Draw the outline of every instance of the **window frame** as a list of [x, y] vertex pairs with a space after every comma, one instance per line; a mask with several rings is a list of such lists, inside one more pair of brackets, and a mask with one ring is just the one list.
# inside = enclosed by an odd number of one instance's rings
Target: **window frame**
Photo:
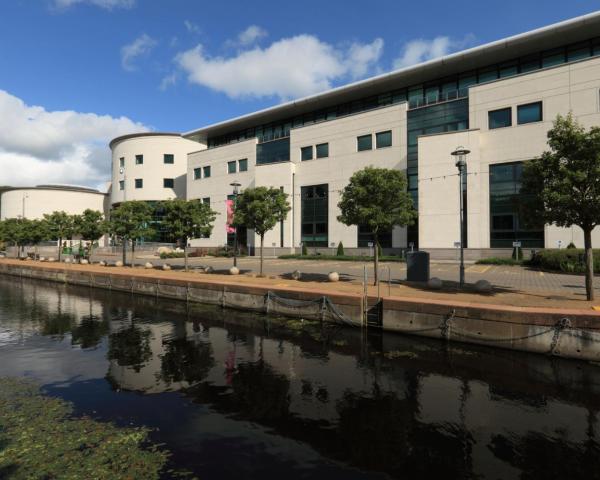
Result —
[[[512, 106], [508, 106], [510, 107], [505, 107], [488, 111], [488, 130], [496, 130], [498, 129], [512, 127], [513, 123], [512, 114]], [[510, 112], [509, 113], [509, 122], [507, 125], [503, 125], [497, 126], [492, 127], [491, 122], [491, 118], [492, 114], [500, 112], [504, 112], [506, 111]]]
[[124, 191], [125, 187], [125, 181], [123, 180], [119, 180], [119, 191]]
[[[517, 125], [525, 125], [535, 123], [543, 122], [543, 102], [541, 101], [538, 101], [534, 102], [530, 102], [525, 104], [517, 105]], [[520, 121], [519, 112], [521, 108], [534, 106], [535, 105], [539, 105], [539, 119], [537, 120], [526, 121], [524, 122]]]
[[[356, 137], [356, 140], [357, 152], [369, 151], [373, 149], [373, 135], [371, 134], [366, 134], [364, 135], [360, 135]], [[361, 141], [363, 140], [367, 140], [368, 138], [368, 144], [369, 142], [368, 148], [365, 146], [361, 147]]]
[[[235, 160], [231, 161], [228, 161], [227, 164], [227, 170], [228, 174], [233, 174], [237, 173], [237, 161]], [[233, 171], [232, 169], [233, 166]]]
[[119, 160], [119, 168], [124, 168], [125, 166], [125, 157], [120, 157]]
[[[212, 177], [211, 176], [211, 166], [209, 165], [207, 166], [202, 167], [202, 175], [204, 179]], [[208, 176], [207, 174], [208, 172]]]
[[[174, 178], [163, 178], [163, 188], [167, 188], [174, 189]], [[167, 183], [170, 183], [171, 185], [172, 186], [168, 186]]]
[[135, 157], [135, 165], [143, 165], [144, 163], [144, 155], [142, 154], [136, 154]]
[[[313, 145], [309, 145], [311, 146], [305, 146], [300, 148], [300, 153], [301, 153], [300, 157], [301, 161], [307, 161], [315, 159], [314, 154], [314, 149]], [[304, 152], [306, 151], [310, 151], [310, 157], [308, 158], [304, 158]]]
[[143, 178], [137, 178], [133, 179], [135, 180], [134, 185], [135, 183], [135, 189], [142, 189], [143, 187]]
[[[238, 162], [238, 172], [247, 172], [248, 170], [248, 159], [246, 158], [242, 159], [239, 159]], [[244, 165], [244, 167], [242, 170], [242, 165]]]
[[202, 177], [202, 167], [194, 167], [193, 170], [194, 180], [200, 180]]
[[[175, 162], [175, 155], [173, 154], [163, 154], [163, 164], [174, 164]], [[167, 157], [170, 157], [172, 161], [167, 162]]]
[[[329, 156], [329, 144], [330, 143], [326, 142], [324, 143], [323, 143], [315, 145], [315, 149], [316, 157], [317, 159], [324, 158], [328, 158]], [[320, 155], [319, 152], [319, 147], [325, 147], [326, 149], [326, 154], [324, 155]]]
[[[376, 144], [376, 149], [380, 149], [392, 147], [393, 145], [393, 137], [392, 130], [385, 130], [387, 131], [376, 132], [375, 136]], [[379, 136], [385, 134], [389, 134], [389, 145], [385, 145], [381, 146], [379, 144]]]

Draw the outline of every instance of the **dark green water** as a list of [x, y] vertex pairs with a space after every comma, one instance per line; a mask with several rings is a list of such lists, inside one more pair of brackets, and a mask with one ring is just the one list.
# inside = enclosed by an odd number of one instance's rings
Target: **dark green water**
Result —
[[156, 429], [151, 439], [164, 443], [174, 453], [173, 464], [192, 470], [202, 479], [383, 479], [387, 478], [568, 479], [600, 479], [600, 458], [598, 414], [600, 407], [600, 366], [504, 351], [445, 345], [440, 342], [374, 332], [366, 336], [358, 330], [260, 316], [174, 302], [0, 276], [0, 376], [30, 376], [41, 383], [45, 392], [74, 402], [77, 413], [122, 424], [145, 425]]

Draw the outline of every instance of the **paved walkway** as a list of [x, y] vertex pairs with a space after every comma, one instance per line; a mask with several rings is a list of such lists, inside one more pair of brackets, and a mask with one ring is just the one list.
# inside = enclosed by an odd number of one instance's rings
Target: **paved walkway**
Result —
[[[466, 266], [466, 282], [473, 284], [481, 279], [485, 279], [497, 287], [515, 292], [531, 291], [549, 294], [569, 294], [581, 298], [585, 298], [584, 276], [567, 274], [543, 272], [520, 266], [500, 266], [471, 264]], [[344, 279], [354, 282], [362, 282], [365, 265], [369, 281], [373, 278], [373, 262], [359, 262], [316, 260], [298, 260], [271, 258], [266, 258], [264, 265], [265, 274], [287, 277], [295, 270], [302, 272], [306, 280], [324, 280], [329, 271], [337, 271]], [[397, 262], [381, 262], [380, 267], [380, 281], [386, 284], [390, 276], [393, 283], [406, 280], [406, 264]], [[454, 263], [431, 263], [430, 276], [450, 282], [458, 282], [459, 266]], [[202, 257], [189, 259], [190, 268], [210, 266], [216, 270], [225, 272], [233, 263], [233, 259], [225, 258]], [[238, 258], [238, 266], [243, 273], [259, 273], [259, 257]], [[173, 266], [183, 266], [183, 259], [162, 260], [151, 256], [142, 256], [135, 261], [140, 264], [149, 261], [156, 265], [167, 263]], [[596, 277], [596, 289], [600, 298], [600, 278]], [[118, 257], [105, 257], [113, 262]]]

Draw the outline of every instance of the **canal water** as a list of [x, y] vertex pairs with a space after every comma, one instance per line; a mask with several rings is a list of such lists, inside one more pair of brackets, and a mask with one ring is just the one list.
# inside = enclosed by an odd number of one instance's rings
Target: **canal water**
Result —
[[153, 428], [152, 440], [165, 444], [173, 453], [173, 465], [194, 471], [200, 479], [330, 479], [442, 478], [446, 479], [591, 479], [600, 477], [599, 419], [600, 399], [600, 366], [505, 351], [446, 344], [430, 340], [296, 320], [282, 319], [106, 291], [0, 276], [0, 376], [27, 376], [40, 382], [45, 393], [72, 401], [76, 412], [122, 425], [143, 425]]

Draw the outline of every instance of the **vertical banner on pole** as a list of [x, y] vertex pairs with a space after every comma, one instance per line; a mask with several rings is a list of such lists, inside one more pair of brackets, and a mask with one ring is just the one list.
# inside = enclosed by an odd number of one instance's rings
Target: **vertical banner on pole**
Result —
[[235, 233], [235, 228], [233, 227], [234, 217], [234, 201], [229, 199], [227, 200], [226, 201], [227, 210], [226, 229], [226, 233]]

